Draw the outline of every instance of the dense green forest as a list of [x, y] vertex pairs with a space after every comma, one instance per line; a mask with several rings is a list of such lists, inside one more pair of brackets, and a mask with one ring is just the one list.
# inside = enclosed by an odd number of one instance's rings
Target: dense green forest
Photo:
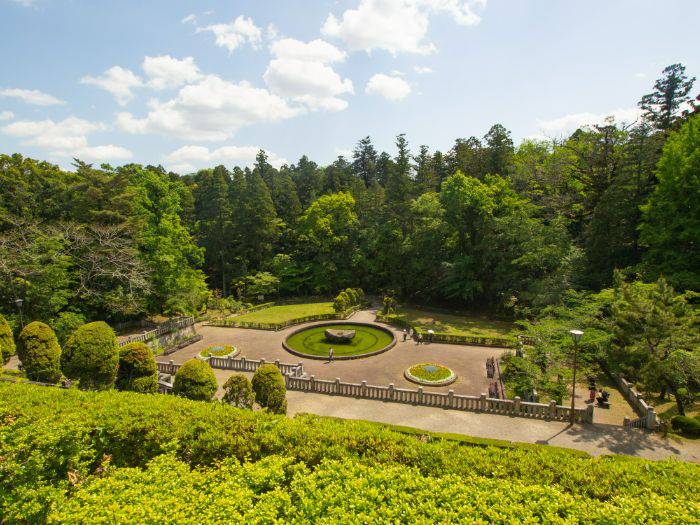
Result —
[[181, 177], [155, 165], [95, 166], [76, 160], [72, 171], [16, 154], [0, 156], [0, 311], [17, 325], [16, 299], [22, 299], [24, 320], [41, 319], [59, 328], [91, 319], [121, 320], [152, 313], [191, 313], [202, 308], [211, 296], [238, 299], [265, 295], [329, 295], [349, 286], [422, 304], [441, 304], [517, 317], [528, 317], [562, 301], [569, 290], [598, 290], [611, 286], [615, 269], [623, 270], [625, 279], [652, 281], [663, 275], [677, 291], [700, 289], [700, 181], [700, 119], [692, 93], [693, 82], [681, 64], [667, 67], [651, 92], [640, 99], [643, 118], [625, 126], [612, 121], [579, 130], [563, 140], [526, 140], [516, 146], [504, 125], [496, 124], [482, 137], [458, 138], [449, 152], [431, 151], [427, 145], [412, 149], [404, 134], [397, 137], [395, 155], [376, 151], [369, 137], [359, 140], [350, 160], [342, 157], [324, 168], [303, 155], [296, 164], [273, 168], [262, 150], [252, 168], [218, 166]]

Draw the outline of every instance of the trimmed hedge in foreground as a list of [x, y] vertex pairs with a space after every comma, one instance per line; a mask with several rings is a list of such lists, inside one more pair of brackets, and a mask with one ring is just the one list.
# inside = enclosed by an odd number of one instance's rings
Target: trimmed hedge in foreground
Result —
[[125, 522], [212, 523], [246, 521], [325, 522], [401, 521], [502, 522], [663, 523], [691, 523], [699, 514], [700, 466], [674, 461], [653, 462], [621, 457], [593, 458], [543, 446], [507, 448], [483, 445], [484, 440], [451, 441], [418, 431], [418, 436], [396, 432], [379, 425], [308, 416], [290, 419], [262, 412], [239, 410], [222, 404], [194, 402], [172, 396], [114, 392], [86, 392], [22, 384], [0, 383], [0, 455], [4, 459], [0, 473], [0, 513], [6, 522], [101, 523]]

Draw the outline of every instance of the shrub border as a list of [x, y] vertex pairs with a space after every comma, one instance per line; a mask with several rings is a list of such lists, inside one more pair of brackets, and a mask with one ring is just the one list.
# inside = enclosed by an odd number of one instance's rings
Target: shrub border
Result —
[[[350, 322], [341, 323], [357, 326], [365, 326], [381, 330], [391, 335], [392, 340], [388, 345], [381, 349], [362, 354], [347, 356], [334, 356], [332, 360], [350, 360], [371, 357], [386, 352], [395, 346], [397, 342], [396, 335], [389, 329], [383, 326], [376, 324], [360, 322]], [[327, 356], [321, 356], [308, 354], [300, 352], [291, 348], [287, 344], [287, 339], [296, 334], [312, 328], [335, 325], [339, 323], [321, 323], [303, 327], [295, 330], [286, 336], [282, 343], [283, 348], [288, 352], [299, 357], [318, 360], [328, 360]]]
[[215, 319], [207, 323], [207, 326], [230, 328], [255, 329], [273, 331], [279, 331], [288, 327], [300, 324], [317, 321], [336, 320], [346, 320], [354, 313], [362, 308], [362, 305], [358, 305], [343, 312], [337, 313], [319, 314], [291, 319], [287, 321], [279, 323], [261, 323], [241, 321], [236, 321], [236, 317], [219, 319]]
[[[417, 363], [405, 369], [404, 376], [407, 380], [413, 383], [426, 386], [447, 386], [455, 382], [458, 377], [452, 369], [439, 363]], [[417, 366], [426, 364], [435, 364], [445, 368], [450, 371], [451, 375], [445, 379], [435, 381], [425, 380], [411, 374], [410, 369]]]

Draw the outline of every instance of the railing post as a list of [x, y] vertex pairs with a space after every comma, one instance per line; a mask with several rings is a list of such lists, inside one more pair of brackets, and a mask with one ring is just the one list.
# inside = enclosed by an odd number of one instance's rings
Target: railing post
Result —
[[388, 393], [387, 391], [388, 399], [394, 399], [395, 390], [394, 392], [395, 386], [393, 383], [390, 383], [388, 387]]
[[646, 428], [651, 429], [655, 429], [656, 427], [657, 420], [655, 412], [653, 407], [648, 407], [647, 411], [646, 420]]
[[367, 396], [367, 392], [366, 394], [367, 388], [367, 383], [366, 381], [362, 381], [361, 384], [361, 395], [363, 398]]
[[315, 375], [311, 375], [310, 378], [310, 389], [313, 393], [314, 392], [316, 387], [315, 382]]
[[521, 398], [518, 396], [517, 395], [514, 399], [513, 410], [514, 408], [514, 413], [519, 414], [521, 409]]
[[593, 404], [589, 404], [586, 408], [586, 423], [593, 423], [594, 412], [594, 408]]
[[554, 400], [550, 400], [549, 407], [549, 418], [554, 419], [556, 416], [556, 401]]
[[484, 411], [486, 411], [487, 405], [487, 396], [484, 392], [480, 394], [479, 405], [479, 410]]
[[419, 385], [418, 389], [417, 402], [421, 404], [423, 403], [423, 387]]
[[334, 391], [336, 394], [340, 394], [340, 378], [335, 378], [334, 387]]
[[454, 406], [454, 390], [449, 388], [447, 398], [448, 402], [447, 405], [449, 408], [453, 408]]

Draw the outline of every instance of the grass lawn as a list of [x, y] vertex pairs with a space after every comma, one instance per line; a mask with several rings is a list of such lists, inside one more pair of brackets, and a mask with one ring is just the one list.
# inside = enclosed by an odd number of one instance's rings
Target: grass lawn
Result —
[[334, 313], [333, 302], [320, 302], [318, 303], [305, 303], [275, 306], [235, 317], [236, 321], [260, 323], [282, 323], [293, 319], [322, 314], [329, 314]]
[[[334, 349], [334, 356], [346, 356], [366, 354], [384, 348], [392, 342], [392, 336], [383, 330], [371, 327], [347, 324], [321, 326], [307, 329], [292, 335], [286, 341], [287, 345], [294, 350], [305, 354], [319, 356], [328, 356], [330, 347]], [[325, 337], [325, 331], [328, 327], [338, 330], [353, 330], [357, 335], [348, 343], [328, 342]]]
[[483, 337], [492, 337], [496, 338], [507, 337], [515, 337], [518, 333], [514, 324], [506, 321], [497, 321], [477, 316], [456, 315], [432, 312], [406, 307], [400, 307], [397, 312], [397, 316], [404, 319], [425, 330], [431, 329], [438, 333]]

